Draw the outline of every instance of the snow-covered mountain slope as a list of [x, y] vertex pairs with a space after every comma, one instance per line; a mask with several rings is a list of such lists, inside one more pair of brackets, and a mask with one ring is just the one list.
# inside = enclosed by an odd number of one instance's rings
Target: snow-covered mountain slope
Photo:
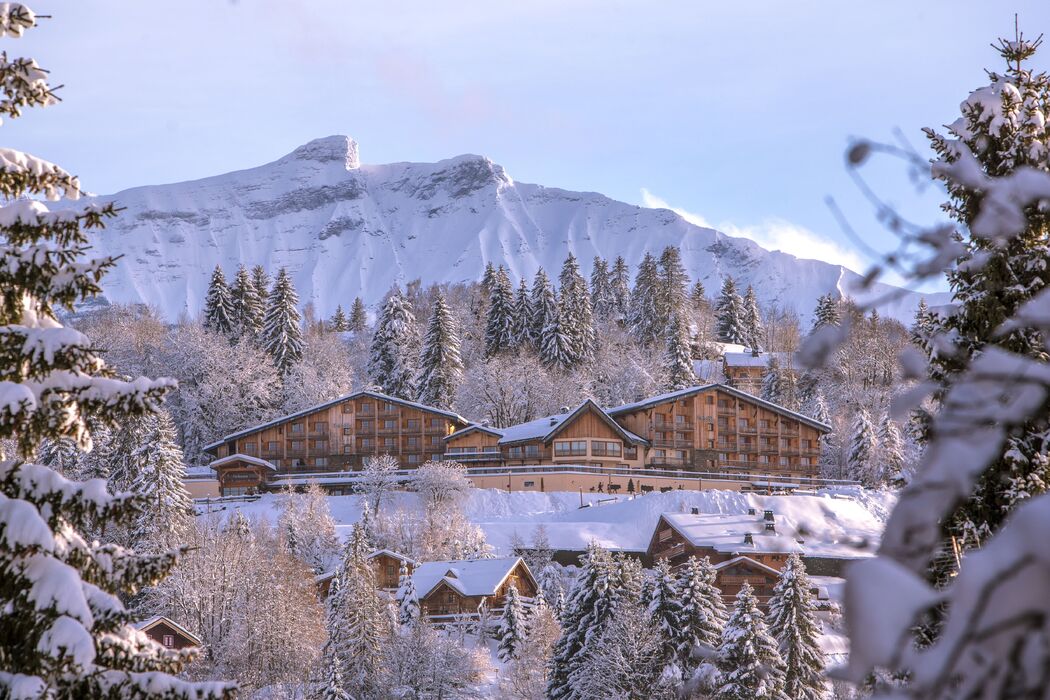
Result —
[[[479, 279], [486, 261], [505, 264], [515, 276], [531, 277], [540, 266], [555, 274], [569, 250], [577, 254], [586, 275], [595, 254], [611, 259], [621, 254], [634, 268], [646, 250], [657, 254], [667, 245], [680, 245], [687, 270], [715, 294], [725, 274], [754, 286], [761, 301], [794, 308], [807, 318], [817, 297], [830, 291], [857, 296], [850, 288], [859, 275], [839, 266], [764, 250], [755, 243], [691, 224], [669, 210], [640, 208], [599, 195], [514, 182], [500, 166], [481, 156], [465, 155], [435, 163], [359, 164], [357, 143], [345, 136], [333, 136], [309, 142], [281, 159], [259, 167], [189, 182], [133, 188], [99, 200], [115, 200], [126, 210], [94, 241], [98, 251], [125, 256], [105, 281], [105, 298], [113, 302], [143, 302], [157, 306], [170, 320], [185, 312], [196, 314], [202, 306], [212, 268], [220, 263], [231, 277], [238, 264], [263, 265], [272, 273], [284, 265], [292, 275], [303, 303], [311, 300], [324, 317], [360, 296], [370, 305], [379, 301], [392, 284], [420, 278], [425, 283]], [[919, 296], [907, 292], [887, 306], [884, 313], [908, 321]]]

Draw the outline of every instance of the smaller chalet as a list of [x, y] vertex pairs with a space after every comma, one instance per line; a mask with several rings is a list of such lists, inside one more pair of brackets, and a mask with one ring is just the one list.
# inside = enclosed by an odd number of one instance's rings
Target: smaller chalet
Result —
[[475, 614], [483, 601], [491, 609], [502, 608], [509, 586], [514, 585], [522, 597], [530, 599], [537, 595], [538, 585], [533, 575], [521, 557], [511, 558], [424, 562], [417, 565], [412, 574], [413, 583], [425, 614], [432, 616]]
[[716, 565], [743, 556], [779, 572], [791, 553], [804, 554], [804, 543], [794, 537], [777, 532], [776, 518], [772, 510], [767, 510], [759, 514], [752, 508], [750, 514], [694, 514], [664, 513], [660, 518], [650, 542], [648, 554], [654, 559], [667, 559], [674, 567], [683, 563], [691, 556], [708, 557]]
[[133, 626], [154, 641], [169, 649], [178, 650], [202, 646], [202, 640], [184, 627], [165, 616], [157, 615], [133, 624]]
[[747, 556], [738, 556], [715, 565], [716, 575], [716, 585], [720, 589], [723, 599], [730, 606], [745, 582], [749, 583], [754, 590], [754, 594], [760, 606], [766, 606], [772, 596], [780, 574], [779, 570], [761, 563]]
[[410, 572], [419, 565], [416, 561], [400, 553], [384, 549], [372, 553], [369, 557], [373, 564], [378, 588], [390, 592], [394, 592], [398, 589], [400, 582], [400, 566], [405, 565]]

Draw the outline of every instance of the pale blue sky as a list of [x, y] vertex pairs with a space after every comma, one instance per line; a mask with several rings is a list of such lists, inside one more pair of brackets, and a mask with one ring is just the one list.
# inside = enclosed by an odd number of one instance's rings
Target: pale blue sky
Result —
[[[468, 152], [490, 156], [518, 180], [601, 193], [636, 204], [666, 202], [717, 226], [793, 253], [860, 264], [864, 259], [841, 234], [823, 199], [838, 198], [860, 230], [877, 242], [881, 234], [843, 172], [842, 152], [851, 134], [886, 139], [897, 126], [921, 146], [920, 127], [951, 122], [967, 92], [982, 83], [984, 67], [998, 67], [989, 43], [1012, 30], [1015, 11], [1030, 35], [1050, 28], [1050, 3], [997, 1], [757, 2], [566, 0], [407, 2], [212, 0], [161, 1], [59, 0], [36, 9], [55, 16], [22, 40], [5, 42], [10, 53], [30, 53], [63, 84], [63, 104], [5, 125], [4, 143], [58, 162], [81, 176], [86, 188], [105, 194], [131, 186], [191, 179], [268, 162], [315, 137], [344, 132], [360, 142], [362, 162], [430, 161]], [[908, 209], [935, 215], [936, 197], [912, 202], [900, 171], [883, 168], [876, 183]], [[1036, 62], [1050, 68], [1050, 46]]]

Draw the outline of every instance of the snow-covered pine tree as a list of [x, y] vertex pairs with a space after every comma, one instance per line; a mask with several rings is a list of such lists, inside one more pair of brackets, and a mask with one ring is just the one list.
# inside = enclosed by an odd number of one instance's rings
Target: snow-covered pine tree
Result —
[[685, 669], [692, 667], [691, 653], [694, 647], [700, 646], [712, 652], [718, 648], [728, 616], [720, 591], [715, 585], [716, 572], [708, 557], [699, 559], [692, 555], [678, 573], [676, 585], [681, 606], [680, 622], [682, 630], [677, 651], [680, 665]]
[[360, 333], [367, 327], [367, 312], [363, 302], [360, 297], [355, 297], [350, 313], [348, 330], [355, 333]]
[[570, 252], [563, 265], [559, 278], [559, 314], [560, 328], [568, 343], [568, 353], [567, 357], [570, 361], [569, 367], [591, 360], [596, 348], [596, 335], [591, 304], [590, 293], [586, 279], [581, 274], [578, 262], [574, 255]]
[[659, 311], [659, 271], [656, 260], [648, 251], [639, 265], [631, 294], [627, 316], [627, 326], [639, 343], [646, 346], [652, 345], [663, 333], [664, 328], [660, 326]]
[[508, 662], [518, 657], [526, 640], [527, 632], [526, 611], [522, 600], [515, 585], [512, 584], [508, 587], [503, 610], [498, 627], [498, 645], [497, 650], [500, 660]]
[[719, 340], [729, 343], [744, 344], [748, 342], [743, 300], [738, 293], [735, 281], [732, 277], [727, 276], [723, 281], [722, 288], [716, 306], [716, 334]]
[[591, 301], [594, 318], [599, 321], [607, 320], [615, 313], [616, 303], [608, 262], [599, 256], [595, 256], [592, 264], [591, 281]]
[[783, 661], [779, 653], [777, 641], [769, 635], [750, 583], [744, 582], [738, 595], [732, 612], [724, 630], [717, 656], [717, 664], [722, 673], [720, 685], [714, 696], [714, 700], [788, 700], [783, 690]]
[[345, 332], [350, 330], [349, 321], [341, 305], [337, 305], [337, 309], [328, 323], [330, 330], [336, 332]]
[[299, 300], [292, 281], [285, 268], [281, 268], [268, 297], [261, 335], [262, 346], [272, 357], [275, 365], [282, 374], [286, 374], [294, 364], [302, 358], [303, 348], [303, 332], [301, 324], [302, 317], [297, 307]]
[[138, 552], [160, 552], [171, 548], [183, 541], [193, 516], [192, 500], [184, 485], [185, 467], [182, 451], [177, 442], [176, 428], [168, 412], [162, 409], [158, 413], [146, 417], [142, 442], [131, 456], [136, 468], [128, 490], [139, 497], [142, 506], [131, 529], [130, 545]]
[[237, 326], [236, 321], [236, 311], [231, 290], [221, 267], [216, 265], [211, 278], [205, 300], [203, 316], [203, 326], [212, 331], [228, 336], [232, 336]]
[[338, 561], [339, 547], [335, 521], [331, 514], [327, 494], [315, 481], [311, 480], [306, 491], [302, 493], [290, 490], [286, 495], [284, 508], [279, 519], [279, 524], [285, 536], [288, 552], [306, 565], [316, 576], [330, 569], [334, 561]]
[[560, 312], [556, 310], [541, 334], [539, 352], [542, 363], [548, 368], [569, 369], [575, 364], [575, 358], [570, 340], [563, 330]]
[[907, 483], [908, 477], [905, 469], [906, 463], [904, 442], [900, 431], [896, 423], [888, 415], [884, 415], [878, 427], [876, 439], [878, 448], [877, 452], [879, 461], [886, 483], [895, 488], [901, 488]]
[[534, 324], [533, 311], [529, 291], [524, 278], [519, 279], [519, 284], [514, 301], [512, 319], [513, 317], [512, 335], [514, 347], [527, 348], [532, 344], [532, 329]]
[[442, 294], [437, 292], [433, 309], [424, 338], [419, 363], [420, 370], [418, 394], [418, 400], [424, 404], [447, 410], [451, 409], [458, 387], [462, 378], [463, 365], [460, 353], [460, 341], [455, 321]]
[[68, 478], [81, 478], [78, 471], [82, 453], [77, 447], [76, 442], [69, 438], [60, 438], [56, 440], [46, 439], [42, 441], [37, 452], [37, 463], [51, 468]]
[[421, 610], [415, 585], [406, 563], [402, 562], [399, 571], [399, 584], [396, 594], [398, 621], [401, 626], [410, 626], [418, 623], [421, 617]]
[[481, 282], [481, 289], [486, 299], [490, 298], [496, 279], [497, 271], [492, 261], [488, 261], [485, 265]]
[[779, 360], [774, 356], [769, 359], [763, 373], [760, 397], [764, 400], [777, 404], [780, 404], [780, 390], [781, 386]]
[[743, 301], [744, 307], [744, 314], [743, 319], [746, 342], [745, 344], [754, 351], [760, 351], [763, 345], [764, 330], [762, 324], [756, 295], [752, 286], [748, 285]]
[[690, 294], [690, 304], [694, 310], [699, 311], [708, 305], [705, 288], [702, 282], [697, 279], [692, 288]]
[[688, 277], [681, 259], [681, 254], [678, 246], [666, 246], [659, 257], [658, 268], [657, 321], [661, 330], [668, 328], [675, 317], [684, 315], [686, 308]]
[[629, 267], [622, 256], [617, 256], [612, 266], [610, 284], [613, 298], [614, 310], [615, 315], [621, 319], [626, 319], [630, 298], [630, 274]]
[[234, 313], [235, 335], [239, 338], [256, 338], [261, 331], [265, 308], [263, 297], [258, 291], [249, 271], [246, 266], [242, 264], [238, 268], [231, 291]]
[[485, 354], [488, 359], [514, 347], [515, 307], [513, 289], [506, 270], [501, 265], [497, 270], [491, 283], [490, 287], [485, 336]]
[[263, 313], [260, 316], [260, 320], [265, 313], [265, 304], [271, 288], [271, 280], [263, 265], [257, 265], [252, 268], [251, 273], [253, 283], [261, 304]]
[[414, 337], [415, 318], [399, 287], [395, 286], [382, 307], [371, 344], [368, 371], [371, 379], [384, 393], [408, 400], [414, 399], [416, 395], [414, 384], [416, 359], [410, 355], [417, 343]]
[[768, 606], [769, 632], [777, 642], [784, 667], [784, 694], [791, 700], [823, 700], [828, 697], [827, 681], [824, 675], [824, 656], [818, 641], [822, 631], [813, 606], [810, 581], [801, 558], [793, 552], [789, 557], [781, 573]]
[[847, 458], [847, 468], [850, 478], [858, 480], [868, 487], [875, 487], [881, 484], [883, 480], [883, 476], [877, 460], [877, 446], [875, 430], [871, 422], [869, 412], [862, 406], [858, 406], [851, 430], [851, 436]]
[[557, 316], [557, 298], [546, 273], [541, 267], [537, 272], [531, 290], [530, 300], [532, 312], [530, 335], [532, 345], [539, 351], [542, 347], [545, 330]]
[[554, 700], [576, 697], [570, 680], [573, 673], [583, 664], [587, 641], [598, 636], [613, 613], [614, 601], [613, 585], [615, 581], [614, 565], [610, 552], [591, 542], [584, 556], [576, 583], [562, 613], [562, 633], [554, 647], [548, 684], [548, 697]]
[[[108, 494], [102, 481], [72, 482], [46, 466], [29, 463], [43, 440], [73, 439], [84, 451], [92, 448], [92, 429], [156, 411], [173, 382], [166, 379], [125, 381], [114, 376], [84, 334], [58, 324], [56, 307], [68, 309], [99, 294], [101, 279], [116, 262], [112, 257], [86, 258], [90, 246], [86, 229], [100, 229], [117, 211], [115, 203], [52, 211], [43, 200], [79, 199], [80, 181], [58, 166], [22, 152], [4, 148], [0, 178], [0, 320], [0, 572], [0, 698], [157, 698], [176, 699], [232, 697], [233, 690], [222, 683], [191, 683], [174, 677], [193, 655], [163, 649], [132, 627], [121, 597], [163, 579], [175, 562], [175, 554], [140, 555], [97, 540], [86, 534], [130, 525], [138, 509], [133, 496]], [[46, 107], [56, 102], [45, 73], [32, 58], [5, 58], [0, 65], [0, 112], [13, 120], [29, 107]], [[37, 24], [32, 9], [12, 2], [0, 14], [0, 36], [18, 37]]]
[[319, 699], [320, 700], [354, 700], [345, 687], [345, 682], [342, 677], [341, 668], [339, 664], [329, 664], [327, 668], [326, 675]]
[[680, 316], [676, 315], [671, 321], [666, 333], [667, 343], [664, 359], [663, 368], [665, 377], [664, 390], [669, 391], [675, 391], [696, 385], [696, 377], [693, 369], [688, 331]]
[[824, 326], [839, 326], [841, 322], [838, 303], [832, 293], [818, 297], [814, 315], [813, 325], [811, 329], [811, 333]]
[[676, 580], [666, 559], [660, 559], [654, 567], [651, 584], [647, 591], [647, 611], [660, 633], [660, 663], [666, 673], [681, 681], [687, 669], [681, 665], [680, 648], [690, 642], [688, 638], [690, 630], [685, 626], [683, 600]]

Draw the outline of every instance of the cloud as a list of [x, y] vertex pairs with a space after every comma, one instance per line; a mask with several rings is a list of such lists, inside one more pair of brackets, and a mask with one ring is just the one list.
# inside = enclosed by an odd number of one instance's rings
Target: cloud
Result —
[[871, 263], [858, 254], [803, 227], [779, 218], [769, 218], [756, 225], [741, 226], [726, 222], [714, 225], [701, 215], [670, 205], [667, 201], [642, 187], [641, 193], [643, 206], [650, 208], [659, 208], [671, 210], [694, 225], [718, 230], [730, 236], [746, 238], [769, 250], [777, 250], [800, 258], [813, 259], [844, 266], [862, 274], [869, 268]]

